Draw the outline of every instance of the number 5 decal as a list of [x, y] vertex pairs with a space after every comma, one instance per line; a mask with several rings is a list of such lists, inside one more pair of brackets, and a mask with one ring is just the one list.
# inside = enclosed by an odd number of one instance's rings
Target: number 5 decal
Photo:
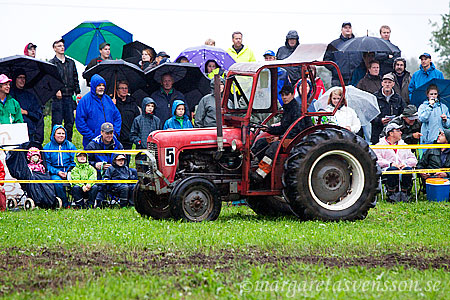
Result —
[[168, 166], [174, 166], [175, 164], [175, 148], [166, 148], [165, 151], [165, 165]]

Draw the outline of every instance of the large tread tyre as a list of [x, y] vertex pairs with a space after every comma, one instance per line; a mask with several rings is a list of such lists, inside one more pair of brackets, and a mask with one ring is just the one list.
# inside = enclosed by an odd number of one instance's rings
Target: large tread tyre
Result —
[[221, 202], [218, 190], [214, 183], [204, 178], [195, 176], [193, 177], [189, 177], [181, 181], [172, 191], [169, 198], [172, 216], [176, 219], [181, 219], [187, 221], [193, 222], [212, 221], [217, 219], [221, 210]]
[[144, 190], [140, 188], [141, 183], [137, 183], [133, 191], [134, 204], [136, 211], [144, 217], [151, 217], [158, 220], [161, 219], [167, 219], [171, 217], [170, 209], [167, 195], [157, 195], [154, 191]]
[[248, 197], [247, 203], [252, 210], [257, 214], [262, 216], [273, 217], [294, 216], [296, 215], [293, 211], [288, 203], [280, 196], [256, 196], [252, 197]]
[[328, 128], [314, 132], [307, 136], [296, 146], [292, 149], [290, 157], [285, 162], [283, 178], [284, 192], [294, 212], [301, 214], [303, 211], [308, 218], [330, 221], [365, 219], [369, 209], [375, 206], [381, 172], [377, 162], [377, 157], [364, 139], [345, 129]]

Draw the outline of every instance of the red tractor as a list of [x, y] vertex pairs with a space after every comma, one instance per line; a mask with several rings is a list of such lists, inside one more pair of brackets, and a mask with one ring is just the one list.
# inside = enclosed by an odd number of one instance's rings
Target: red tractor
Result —
[[[312, 84], [312, 96], [316, 88], [310, 67], [330, 65], [337, 69], [343, 90], [345, 88], [338, 66], [333, 62], [318, 61], [311, 53], [315, 48], [300, 47], [288, 60], [268, 62], [236, 63], [229, 70], [221, 99], [217, 83], [215, 92], [217, 112], [217, 128], [199, 128], [179, 130], [153, 131], [148, 138], [147, 160], [137, 162], [139, 181], [134, 191], [136, 209], [142, 216], [150, 216], [156, 219], [171, 218], [197, 222], [217, 219], [220, 213], [221, 202], [245, 199], [250, 207], [258, 214], [269, 216], [294, 215], [304, 219], [339, 220], [355, 220], [365, 218], [369, 209], [375, 206], [381, 172], [376, 161], [376, 156], [364, 139], [343, 128], [328, 124], [321, 124], [320, 117], [334, 115], [335, 111], [331, 112], [307, 112], [313, 97], [307, 98], [307, 76]], [[289, 127], [288, 131], [282, 136], [273, 161], [272, 170], [262, 184], [255, 185], [250, 179], [250, 173], [255, 171], [251, 149], [258, 139], [267, 137], [267, 133], [261, 131], [262, 127], [275, 122], [282, 113], [277, 98], [277, 67], [300, 67], [302, 75], [301, 117]], [[319, 116], [317, 124], [303, 131], [290, 140], [286, 138], [287, 134], [301, 119]], [[263, 121], [255, 122], [258, 118]]]

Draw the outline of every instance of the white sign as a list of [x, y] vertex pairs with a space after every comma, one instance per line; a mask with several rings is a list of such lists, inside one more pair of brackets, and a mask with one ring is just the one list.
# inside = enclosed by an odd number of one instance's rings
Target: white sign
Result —
[[17, 123], [13, 124], [0, 124], [0, 146], [9, 145], [19, 145], [29, 141], [27, 125], [26, 123]]

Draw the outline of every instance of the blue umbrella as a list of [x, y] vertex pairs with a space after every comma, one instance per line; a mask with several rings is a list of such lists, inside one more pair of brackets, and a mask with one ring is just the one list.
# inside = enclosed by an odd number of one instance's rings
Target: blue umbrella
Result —
[[429, 85], [433, 84], [438, 87], [440, 101], [450, 107], [450, 80], [442, 79], [438, 79], [434, 78], [416, 89], [412, 94], [411, 98], [410, 103], [418, 107], [426, 100], [427, 100], [426, 91]]
[[110, 43], [111, 49], [111, 56], [114, 58], [121, 58], [123, 46], [128, 43], [132, 42], [132, 34], [112, 23], [108, 21], [85, 21], [61, 37], [65, 40], [65, 54], [86, 65], [94, 58], [99, 56], [99, 45], [104, 42]]
[[189, 62], [194, 64], [199, 67], [202, 72], [205, 73], [205, 63], [209, 60], [214, 60], [223, 70], [228, 70], [231, 65], [235, 63], [232, 57], [224, 50], [218, 47], [209, 46], [205, 45], [200, 46], [188, 48], [181, 52], [177, 59], [183, 56], [187, 58]]

